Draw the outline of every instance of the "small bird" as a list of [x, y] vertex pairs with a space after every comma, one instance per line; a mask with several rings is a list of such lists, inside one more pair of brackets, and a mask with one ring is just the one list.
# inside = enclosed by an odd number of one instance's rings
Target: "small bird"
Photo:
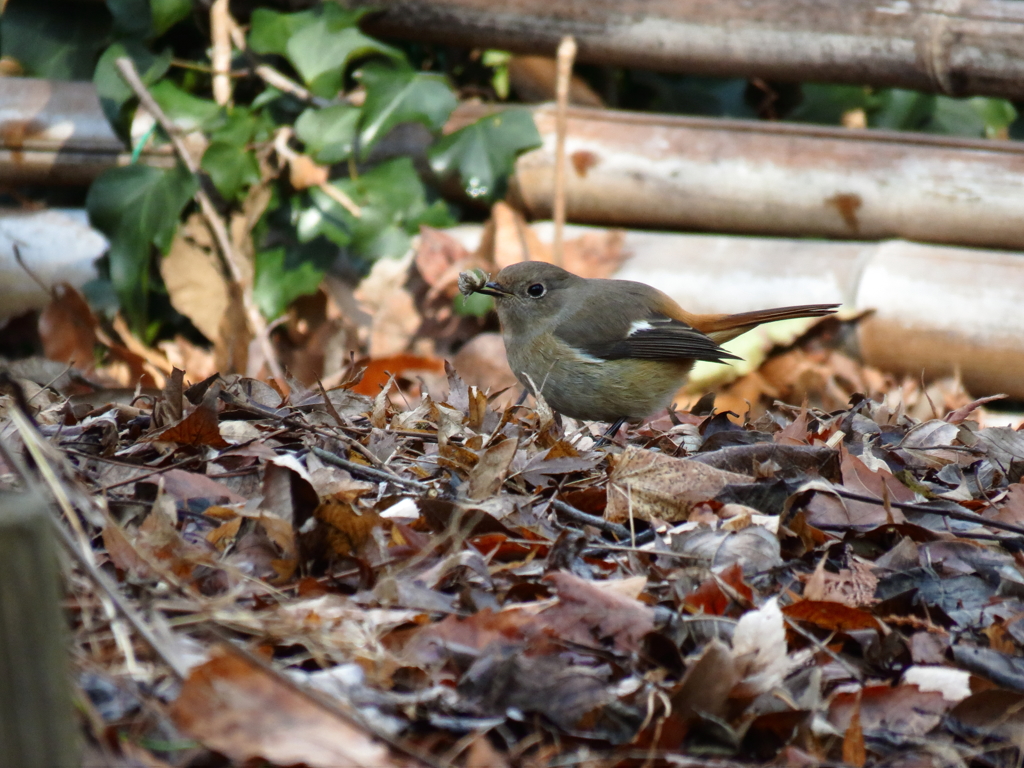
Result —
[[549, 263], [529, 261], [506, 266], [491, 282], [464, 272], [459, 281], [465, 293], [477, 292], [494, 297], [510, 367], [521, 384], [535, 395], [537, 387], [553, 409], [572, 418], [613, 423], [612, 433], [626, 420], [637, 421], [669, 405], [696, 360], [720, 362], [739, 358], [718, 346], [758, 325], [783, 319], [824, 316], [835, 312], [836, 304], [805, 305], [733, 314], [698, 315], [687, 312], [663, 292], [645, 284], [625, 280], [583, 278]]

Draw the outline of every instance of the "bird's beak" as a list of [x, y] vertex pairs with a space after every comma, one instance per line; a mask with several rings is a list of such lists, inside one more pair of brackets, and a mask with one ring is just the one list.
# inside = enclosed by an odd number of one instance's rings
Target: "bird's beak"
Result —
[[476, 292], [494, 297], [504, 297], [514, 295], [499, 283], [492, 281], [486, 283], [482, 288], [478, 288]]

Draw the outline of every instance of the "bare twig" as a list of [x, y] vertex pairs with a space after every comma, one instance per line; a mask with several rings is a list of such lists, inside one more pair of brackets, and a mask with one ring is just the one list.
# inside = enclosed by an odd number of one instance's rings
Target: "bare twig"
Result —
[[[245, 278], [240, 269], [241, 254], [236, 253], [223, 218], [219, 215], [205, 191], [200, 187], [195, 197], [217, 243], [228, 273], [239, 288], [242, 297], [249, 328], [260, 346], [271, 374], [278, 381], [284, 381], [284, 374], [270, 339], [267, 324], [253, 298], [251, 282]], [[191, 173], [198, 174], [200, 170], [198, 163], [185, 146], [173, 124], [153, 98], [140, 78], [132, 60], [126, 56], [116, 59], [117, 68], [142, 105], [157, 121], [168, 135], [180, 159]]]
[[571, 82], [573, 64], [577, 48], [574, 38], [570, 36], [562, 37], [557, 52], [557, 70], [556, 93], [557, 102], [556, 123], [556, 139], [554, 193], [554, 227], [553, 258], [555, 264], [561, 266], [564, 262], [563, 235], [566, 216], [565, 186], [566, 182], [566, 144], [568, 100]]
[[551, 499], [551, 505], [560, 516], [575, 523], [583, 525], [589, 525], [616, 536], [621, 541], [630, 540], [630, 530], [621, 524], [611, 522], [579, 510], [565, 502], [558, 499]]
[[265, 64], [259, 64], [253, 70], [266, 84], [303, 101], [309, 102], [319, 107], [329, 106], [331, 102], [321, 97], [317, 97], [305, 88], [269, 65]]
[[[280, 158], [292, 164], [303, 158], [312, 163], [311, 159], [292, 150], [288, 143], [293, 134], [292, 129], [286, 126], [279, 129], [275, 135], [274, 148]], [[362, 210], [348, 195], [341, 190], [327, 182], [325, 169], [324, 174], [325, 180], [316, 184], [317, 188], [348, 211], [357, 218], [361, 218]]]
[[[965, 510], [954, 510], [929, 506], [925, 503], [916, 503], [900, 502], [890, 499], [887, 504], [893, 508], [920, 513], [926, 513], [962, 521], [975, 523], [979, 525], [1024, 535], [1024, 526], [1018, 525], [984, 517], [978, 514]], [[884, 500], [846, 490], [840, 487], [831, 489], [840, 497], [874, 505], [885, 506]]]
[[379, 480], [388, 482], [414, 490], [427, 493], [431, 488], [429, 485], [415, 480], [407, 479], [385, 469], [379, 469], [347, 460], [319, 447], [313, 446], [310, 450], [323, 461], [356, 473]]

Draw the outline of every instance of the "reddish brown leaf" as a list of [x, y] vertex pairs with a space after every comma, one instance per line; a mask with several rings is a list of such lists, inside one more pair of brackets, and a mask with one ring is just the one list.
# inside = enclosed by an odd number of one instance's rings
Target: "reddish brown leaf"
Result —
[[208, 390], [201, 403], [181, 420], [147, 437], [151, 441], [173, 442], [182, 445], [197, 446], [207, 446], [218, 449], [227, 448], [230, 444], [220, 435], [217, 407], [217, 400], [221, 387], [216, 384]]
[[38, 328], [45, 356], [52, 360], [73, 365], [83, 370], [93, 369], [94, 349], [97, 343], [96, 331], [98, 322], [81, 293], [68, 283], [60, 283], [53, 288], [53, 296], [39, 318]]
[[879, 629], [880, 625], [872, 615], [862, 610], [836, 602], [804, 600], [782, 608], [783, 614], [791, 620], [805, 622], [830, 631], [846, 631], [860, 629]]
[[444, 360], [440, 358], [426, 357], [408, 354], [400, 354], [394, 356], [374, 359], [368, 362], [361, 381], [351, 387], [351, 391], [368, 396], [377, 396], [392, 376], [412, 380], [424, 374], [444, 375]]
[[[324, 552], [310, 552], [320, 556], [349, 556], [358, 553], [371, 538], [373, 530], [381, 525], [380, 515], [373, 510], [360, 508], [345, 498], [335, 497], [328, 499], [316, 508], [313, 514], [318, 523], [312, 534], [323, 538]], [[316, 551], [318, 547], [307, 542], [304, 547]]]
[[[721, 616], [738, 614], [743, 608], [736, 603], [735, 595], [748, 603], [753, 601], [753, 591], [744, 581], [741, 563], [735, 563], [718, 574], [708, 578], [694, 591], [687, 594], [683, 603], [691, 612]], [[722, 584], [727, 586], [723, 592]]]

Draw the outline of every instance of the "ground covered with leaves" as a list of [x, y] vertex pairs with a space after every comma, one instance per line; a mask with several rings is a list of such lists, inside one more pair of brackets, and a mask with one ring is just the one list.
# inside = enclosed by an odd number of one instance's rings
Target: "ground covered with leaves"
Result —
[[909, 384], [871, 399], [842, 389], [877, 377], [810, 336], [752, 373], [759, 382], [817, 378], [810, 403], [849, 398], [840, 407], [772, 405], [739, 416], [715, 409], [713, 396], [600, 442], [600, 427], [559, 419], [543, 402], [518, 405], [464, 382], [452, 367], [427, 390], [387, 384], [370, 397], [355, 365], [329, 390], [292, 381], [290, 391], [254, 379], [216, 375], [191, 385], [177, 369], [161, 387], [115, 399], [107, 390], [85, 394], [69, 374], [45, 388], [8, 374], [4, 388], [2, 485], [49, 484], [67, 534], [64, 568], [73, 638], [74, 676], [92, 763], [98, 765], [442, 765], [495, 766], [708, 764], [1019, 765], [1024, 737], [1024, 431], [984, 424], [983, 402]]

